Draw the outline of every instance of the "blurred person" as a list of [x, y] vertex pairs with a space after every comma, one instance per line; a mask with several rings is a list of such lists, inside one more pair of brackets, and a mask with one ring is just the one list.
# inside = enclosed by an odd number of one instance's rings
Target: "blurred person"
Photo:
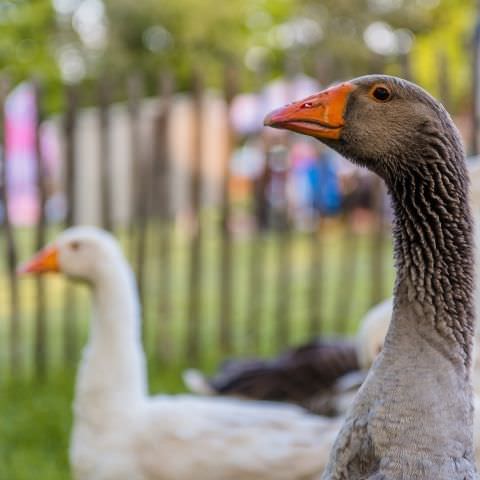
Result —
[[310, 142], [298, 141], [292, 145], [290, 157], [291, 167], [288, 184], [288, 192], [291, 203], [293, 220], [295, 225], [302, 230], [310, 230], [314, 228], [319, 215], [332, 215], [339, 211], [341, 203], [341, 198], [336, 165], [334, 155], [328, 150], [323, 148], [320, 150]]

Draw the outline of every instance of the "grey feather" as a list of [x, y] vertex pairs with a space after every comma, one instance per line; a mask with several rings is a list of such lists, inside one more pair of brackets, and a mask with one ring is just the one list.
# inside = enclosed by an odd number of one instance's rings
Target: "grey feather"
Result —
[[[473, 286], [474, 268], [471, 214], [468, 205], [468, 183], [463, 150], [457, 130], [444, 107], [418, 86], [394, 77], [370, 76], [353, 80], [354, 89], [349, 95], [344, 115], [345, 123], [339, 138], [326, 140], [327, 144], [351, 160], [372, 170], [384, 179], [389, 190], [395, 215], [394, 228], [394, 254], [397, 273], [394, 294], [393, 316], [383, 349], [358, 394], [335, 443], [328, 466], [323, 476], [324, 480], [470, 480], [477, 478], [473, 449], [473, 411], [470, 373], [474, 327]], [[388, 102], [376, 102], [369, 93], [376, 84], [385, 85], [392, 93]]]

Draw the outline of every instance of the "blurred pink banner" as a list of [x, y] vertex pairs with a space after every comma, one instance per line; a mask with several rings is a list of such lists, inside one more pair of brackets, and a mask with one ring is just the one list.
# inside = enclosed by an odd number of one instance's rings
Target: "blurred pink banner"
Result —
[[7, 192], [9, 200], [9, 213], [11, 222], [17, 225], [30, 225], [35, 223], [38, 218], [39, 210], [38, 196], [36, 182], [36, 131], [37, 111], [35, 99], [35, 89], [31, 83], [22, 83], [13, 90], [8, 97], [5, 106], [6, 121], [5, 126], [6, 130], [5, 135], [7, 179]]

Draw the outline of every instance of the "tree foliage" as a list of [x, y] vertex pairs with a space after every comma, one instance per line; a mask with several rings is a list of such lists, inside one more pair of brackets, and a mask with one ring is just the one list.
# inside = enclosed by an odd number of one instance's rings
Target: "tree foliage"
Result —
[[10, 82], [14, 84], [24, 79], [33, 77], [41, 81], [47, 90], [47, 95], [53, 96], [60, 86], [60, 75], [54, 52], [56, 29], [56, 17], [50, 0], [37, 0], [33, 1], [23, 0], [8, 1], [0, 0], [0, 70], [4, 75], [8, 75]]
[[[94, 48], [84, 42], [73, 26], [74, 9], [70, 15], [56, 13], [50, 0], [0, 0], [0, 69], [8, 71], [14, 82], [35, 75], [44, 79], [52, 91], [59, 90], [61, 71], [57, 64], [59, 53], [66, 47], [74, 49], [84, 63], [85, 82], [105, 74], [121, 82], [131, 72], [140, 73], [147, 79], [150, 91], [154, 91], [159, 72], [167, 69], [175, 75], [179, 88], [189, 88], [193, 72], [200, 73], [208, 85], [221, 85], [226, 64], [235, 65], [241, 88], [252, 88], [284, 72], [288, 74], [303, 71], [327, 83], [333, 80], [376, 71], [408, 75], [435, 93], [440, 93], [449, 79], [453, 104], [460, 105], [469, 92], [471, 74], [470, 43], [475, 17], [475, 2], [471, 0], [298, 0], [134, 0], [68, 0], [77, 7], [87, 2], [96, 2], [104, 8], [106, 35], [104, 43]], [[375, 22], [380, 22], [393, 32], [410, 32], [414, 39], [411, 51], [408, 55], [400, 51], [374, 53], [365, 43], [365, 31]]]

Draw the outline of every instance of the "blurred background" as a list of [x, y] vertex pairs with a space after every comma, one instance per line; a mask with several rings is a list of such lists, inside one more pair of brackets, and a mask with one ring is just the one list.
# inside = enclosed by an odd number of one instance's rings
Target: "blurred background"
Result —
[[480, 40], [479, 7], [473, 0], [113, 0], [0, 0], [0, 252], [0, 479], [69, 479], [67, 452], [75, 369], [88, 328], [89, 292], [55, 278], [18, 280], [15, 266], [69, 225], [80, 223], [97, 224], [117, 234], [136, 272], [143, 305], [143, 333], [153, 391], [179, 392], [183, 389], [179, 373], [189, 365], [212, 371], [225, 357], [266, 356], [316, 336], [351, 336], [368, 308], [391, 294], [393, 277], [389, 203], [380, 181], [309, 139], [262, 128], [263, 117], [269, 110], [312, 93], [335, 81], [369, 73], [389, 73], [415, 81], [442, 100], [457, 121], [470, 157], [478, 153], [480, 111], [478, 45]]

